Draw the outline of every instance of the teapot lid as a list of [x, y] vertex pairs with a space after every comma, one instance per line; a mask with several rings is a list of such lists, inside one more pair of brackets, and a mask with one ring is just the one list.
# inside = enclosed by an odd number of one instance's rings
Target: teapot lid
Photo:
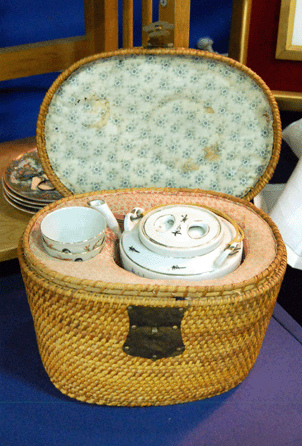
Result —
[[144, 216], [139, 226], [139, 236], [142, 243], [145, 247], [158, 254], [176, 257], [189, 257], [203, 255], [217, 248], [221, 243], [223, 236], [223, 231], [220, 221], [214, 213], [206, 209], [192, 205], [172, 205], [158, 208], [152, 210]]
[[125, 216], [125, 230], [120, 240], [120, 249], [122, 264], [125, 269], [141, 276], [152, 278], [169, 278], [174, 277], [198, 280], [210, 277], [220, 277], [229, 273], [239, 266], [242, 254], [244, 233], [235, 220], [221, 211], [199, 205], [189, 204], [176, 204], [156, 207], [144, 214], [142, 220], [137, 223], [141, 209], [136, 208]]

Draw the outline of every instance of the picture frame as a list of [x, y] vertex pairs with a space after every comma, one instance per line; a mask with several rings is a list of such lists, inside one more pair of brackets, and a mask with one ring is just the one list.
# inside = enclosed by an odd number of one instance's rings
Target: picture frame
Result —
[[276, 58], [281, 59], [298, 60], [302, 61], [302, 0], [282, 0], [280, 13], [277, 44], [276, 53]]
[[[229, 48], [229, 56], [249, 67], [261, 77], [268, 85], [282, 110], [302, 111], [302, 59], [293, 59], [293, 53], [287, 54], [287, 58], [279, 58], [280, 50], [277, 50], [278, 38], [285, 34], [287, 42], [292, 42], [292, 32], [296, 15], [296, 6], [302, 4], [301, 0], [247, 0], [233, 0], [233, 4]], [[296, 17], [302, 24], [302, 14]], [[290, 47], [290, 51], [295, 51], [295, 58], [297, 52], [295, 48]], [[302, 56], [302, 52], [298, 51], [298, 54]], [[282, 29], [281, 35], [278, 29]]]

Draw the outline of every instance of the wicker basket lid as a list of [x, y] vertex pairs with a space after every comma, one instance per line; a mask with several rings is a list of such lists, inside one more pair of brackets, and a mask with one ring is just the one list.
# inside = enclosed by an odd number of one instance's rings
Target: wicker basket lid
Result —
[[188, 49], [158, 50], [147, 50], [136, 48], [91, 56], [78, 62], [59, 76], [46, 94], [39, 113], [37, 128], [37, 142], [40, 159], [46, 173], [59, 192], [64, 195], [93, 191], [145, 187], [170, 187], [211, 190], [251, 200], [271, 178], [279, 158], [281, 142], [281, 131], [279, 110], [270, 90], [256, 74], [243, 65], [231, 59], [211, 53]]

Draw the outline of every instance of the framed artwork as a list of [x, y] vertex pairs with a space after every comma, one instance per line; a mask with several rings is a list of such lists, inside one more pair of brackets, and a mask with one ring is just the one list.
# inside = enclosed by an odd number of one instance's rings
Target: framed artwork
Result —
[[248, 66], [261, 77], [272, 91], [281, 109], [285, 110], [302, 111], [302, 0], [233, 0], [233, 4], [229, 51], [229, 56]]
[[276, 54], [276, 58], [279, 59], [298, 60], [302, 61], [302, 0], [282, 0], [281, 5], [279, 24], [278, 33]]

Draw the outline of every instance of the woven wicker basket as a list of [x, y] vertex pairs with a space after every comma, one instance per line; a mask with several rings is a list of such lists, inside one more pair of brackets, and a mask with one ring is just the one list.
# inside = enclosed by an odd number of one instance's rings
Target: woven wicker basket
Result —
[[[36, 332], [39, 349], [44, 366], [53, 384], [64, 393], [79, 400], [97, 404], [139, 406], [175, 404], [192, 401], [220, 394], [239, 384], [247, 375], [256, 361], [278, 294], [286, 268], [286, 250], [278, 229], [267, 215], [249, 202], [271, 178], [279, 157], [281, 138], [280, 121], [277, 106], [268, 88], [259, 77], [242, 65], [221, 56], [190, 50], [149, 50], [136, 49], [94, 56], [81, 61], [62, 74], [50, 89], [42, 105], [39, 117], [37, 135], [39, 155], [45, 171], [59, 192], [67, 197], [44, 208], [32, 218], [19, 244], [19, 259]], [[89, 67], [87, 77], [100, 62], [136, 63], [137, 57], [150, 59], [162, 62], [162, 58], [202, 61], [219, 69], [231, 68], [256, 85], [255, 91], [262, 91], [271, 112], [262, 113], [265, 122], [269, 123], [273, 135], [271, 152], [264, 171], [260, 169], [253, 185], [243, 185], [238, 197], [220, 192], [202, 190], [190, 187], [190, 174], [182, 176], [184, 182], [180, 188], [148, 188], [149, 177], [141, 189], [133, 179], [130, 189], [109, 190], [105, 183], [101, 185], [102, 192], [91, 192], [91, 185], [77, 180], [71, 188], [72, 178], [65, 179], [58, 162], [53, 134], [56, 130], [56, 118], [48, 117], [54, 105], [60, 110], [60, 97], [64, 101], [64, 85], [77, 85], [79, 69]], [[157, 203], [202, 202], [206, 200], [221, 207], [228, 206], [229, 215], [236, 219], [237, 213], [252, 215], [270, 231], [269, 244], [275, 253], [267, 266], [244, 280], [231, 281], [226, 278], [212, 283], [163, 282], [140, 278], [119, 268], [114, 238], [108, 231], [104, 256], [84, 262], [98, 262], [105, 279], [100, 280], [76, 273], [70, 267], [70, 273], [66, 273], [66, 262], [48, 263], [33, 242], [43, 215], [58, 207], [82, 203], [95, 196], [105, 198], [117, 215], [130, 211], [140, 197], [151, 206]], [[252, 242], [253, 224], [247, 222], [245, 229], [247, 235], [246, 256], [242, 268], [253, 258], [249, 246]], [[102, 97], [102, 125], [96, 129], [100, 138], [104, 138], [104, 127], [114, 116], [106, 117], [107, 103]], [[221, 149], [215, 145], [209, 162], [214, 162]], [[111, 280], [109, 269], [121, 279]], [[190, 161], [191, 170], [197, 170], [196, 164]], [[206, 104], [210, 114], [214, 113], [213, 108]], [[82, 93], [76, 102], [85, 99]], [[63, 132], [68, 139], [68, 128]], [[160, 172], [160, 162], [155, 169]], [[82, 193], [78, 193], [82, 183]]]

